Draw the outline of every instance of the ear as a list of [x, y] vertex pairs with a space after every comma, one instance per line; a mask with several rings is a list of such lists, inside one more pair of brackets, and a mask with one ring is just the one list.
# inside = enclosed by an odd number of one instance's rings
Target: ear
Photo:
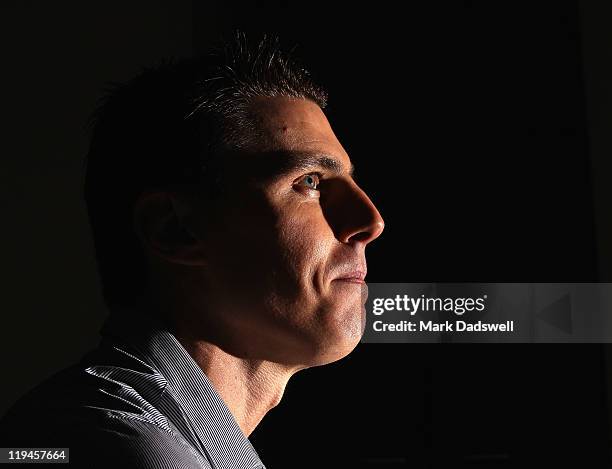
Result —
[[135, 232], [143, 244], [144, 248], [153, 255], [161, 258], [171, 263], [187, 265], [200, 266], [205, 264], [205, 259], [203, 242], [190, 228], [188, 222], [191, 210], [189, 206], [175, 194], [167, 192], [145, 192], [139, 196], [135, 203], [133, 211], [133, 220]]

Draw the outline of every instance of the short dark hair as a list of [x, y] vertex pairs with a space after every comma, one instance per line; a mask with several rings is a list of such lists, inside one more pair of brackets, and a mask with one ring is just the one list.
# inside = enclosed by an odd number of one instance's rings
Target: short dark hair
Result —
[[278, 39], [265, 36], [252, 44], [243, 33], [237, 32], [232, 39], [199, 58], [165, 60], [157, 66], [143, 70], [139, 75], [125, 83], [111, 85], [92, 116], [90, 145], [86, 160], [84, 195], [92, 231], [103, 298], [108, 307], [130, 305], [145, 290], [148, 273], [144, 250], [133, 228], [133, 205], [144, 190], [202, 183], [202, 177], [215, 180], [213, 159], [227, 151], [249, 145], [255, 133], [253, 122], [249, 118], [248, 107], [253, 98], [283, 96], [311, 100], [324, 110], [327, 102], [327, 94], [293, 56], [280, 48]]

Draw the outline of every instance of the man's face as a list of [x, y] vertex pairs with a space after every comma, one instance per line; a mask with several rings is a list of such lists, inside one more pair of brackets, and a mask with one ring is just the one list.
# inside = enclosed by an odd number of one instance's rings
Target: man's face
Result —
[[207, 313], [206, 333], [220, 346], [235, 355], [296, 365], [312, 366], [332, 362], [345, 356], [357, 345], [364, 331], [366, 286], [363, 281], [366, 271], [365, 246], [381, 234], [384, 224], [376, 207], [351, 178], [351, 160], [337, 139], [321, 109], [314, 103], [306, 100], [278, 97], [257, 99], [252, 106], [261, 141], [247, 151], [231, 156], [224, 171], [224, 195], [202, 217], [205, 260], [202, 270], [202, 309]]

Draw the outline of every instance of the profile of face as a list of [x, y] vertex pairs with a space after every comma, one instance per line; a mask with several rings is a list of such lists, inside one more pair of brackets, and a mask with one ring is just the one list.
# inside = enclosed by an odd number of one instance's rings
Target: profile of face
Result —
[[252, 108], [258, 133], [258, 143], [227, 158], [223, 170], [223, 195], [217, 199], [194, 206], [185, 220], [192, 238], [184, 247], [166, 251], [165, 260], [181, 265], [189, 273], [182, 281], [182, 291], [189, 296], [189, 309], [198, 313], [185, 319], [182, 333], [207, 339], [235, 356], [272, 361], [298, 367], [309, 367], [332, 362], [349, 354], [360, 341], [365, 325], [365, 301], [367, 296], [365, 247], [382, 233], [384, 222], [374, 204], [351, 177], [351, 162], [319, 106], [308, 100], [284, 97], [254, 99]]

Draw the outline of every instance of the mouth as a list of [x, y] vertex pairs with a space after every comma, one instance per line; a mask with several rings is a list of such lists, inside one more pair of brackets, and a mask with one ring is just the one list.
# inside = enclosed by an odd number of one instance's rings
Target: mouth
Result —
[[338, 277], [333, 280], [343, 282], [359, 284], [365, 284], [365, 279], [367, 272], [363, 271], [352, 271], [354, 272], [349, 272]]

